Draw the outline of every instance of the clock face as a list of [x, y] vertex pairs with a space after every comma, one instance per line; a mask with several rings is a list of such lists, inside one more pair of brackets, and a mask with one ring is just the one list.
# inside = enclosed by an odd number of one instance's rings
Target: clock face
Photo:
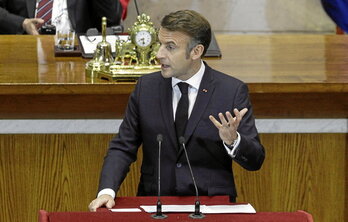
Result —
[[135, 43], [139, 46], [142, 47], [146, 47], [150, 45], [152, 41], [152, 37], [150, 33], [148, 31], [144, 31], [144, 30], [142, 31], [138, 31], [140, 32], [136, 33], [135, 39]]

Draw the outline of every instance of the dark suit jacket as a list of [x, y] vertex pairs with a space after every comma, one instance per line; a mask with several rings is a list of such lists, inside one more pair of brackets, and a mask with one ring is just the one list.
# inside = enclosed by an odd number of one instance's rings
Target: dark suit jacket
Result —
[[[156, 134], [163, 134], [163, 139], [161, 157], [161, 195], [195, 195], [195, 191], [183, 150], [178, 151], [179, 146], [176, 137], [173, 116], [171, 79], [166, 79], [162, 77], [160, 72], [146, 75], [139, 79], [135, 89], [130, 97], [124, 120], [119, 129], [119, 133], [110, 143], [109, 150], [105, 158], [100, 180], [99, 190], [106, 188], [113, 188], [116, 192], [129, 170], [129, 166], [136, 158], [138, 148], [142, 143], [143, 153], [143, 159], [140, 182], [138, 189], [138, 195], [157, 195], [157, 178], [158, 144], [156, 140]], [[208, 118], [210, 114], [216, 116], [220, 112], [230, 111], [234, 108], [241, 109], [247, 107], [249, 110], [245, 115], [238, 129], [241, 139], [237, 154], [234, 160], [247, 170], [258, 170], [261, 166], [265, 156], [264, 149], [259, 140], [257, 131], [255, 127], [252, 108], [248, 96], [247, 86], [241, 81], [212, 69], [206, 65], [206, 70], [203, 77], [194, 107], [188, 122], [185, 134], [187, 150], [200, 195], [229, 195], [234, 200], [236, 196], [236, 192], [232, 169], [232, 158], [228, 155], [218, 134], [218, 130]]]
[[[67, 0], [67, 3], [69, 18], [72, 24], [72, 28], [78, 33], [85, 33], [88, 28], [98, 28], [100, 31], [101, 23], [101, 18], [105, 15], [108, 19], [108, 26], [119, 25], [122, 13], [122, 9], [119, 0]], [[36, 0], [0, 0], [0, 34], [25, 34], [22, 25], [25, 18], [32, 18], [35, 16]]]

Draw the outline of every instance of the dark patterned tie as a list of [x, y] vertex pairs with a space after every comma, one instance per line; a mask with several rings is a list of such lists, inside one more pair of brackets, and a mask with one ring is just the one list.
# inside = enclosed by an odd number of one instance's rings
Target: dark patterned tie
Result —
[[177, 109], [175, 115], [175, 126], [178, 140], [181, 136], [184, 136], [184, 134], [186, 126], [188, 119], [188, 111], [189, 105], [188, 92], [188, 88], [189, 84], [182, 82], [181, 82], [177, 84], [182, 94], [180, 99], [178, 103]]
[[53, 1], [54, 0], [39, 0], [37, 8], [36, 18], [42, 18], [44, 21], [44, 25], [51, 24], [52, 13]]

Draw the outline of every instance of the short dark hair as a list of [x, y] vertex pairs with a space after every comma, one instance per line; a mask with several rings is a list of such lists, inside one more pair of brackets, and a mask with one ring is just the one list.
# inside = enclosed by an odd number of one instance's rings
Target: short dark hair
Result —
[[161, 27], [162, 27], [170, 31], [179, 31], [184, 33], [191, 37], [191, 41], [188, 45], [188, 54], [197, 44], [201, 44], [204, 46], [204, 50], [202, 56], [206, 53], [207, 49], [209, 46], [211, 39], [211, 28], [209, 22], [200, 14], [195, 11], [191, 10], [178, 10], [180, 11], [173, 12], [167, 15], [162, 19], [161, 23]]

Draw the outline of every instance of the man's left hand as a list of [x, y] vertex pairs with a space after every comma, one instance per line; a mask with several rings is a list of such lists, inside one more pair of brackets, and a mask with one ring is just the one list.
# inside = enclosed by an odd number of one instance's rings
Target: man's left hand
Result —
[[209, 118], [219, 131], [219, 135], [222, 141], [227, 145], [231, 145], [237, 138], [237, 130], [240, 123], [240, 122], [245, 114], [248, 110], [249, 109], [245, 108], [240, 111], [237, 110], [239, 109], [234, 109], [233, 111], [235, 115], [235, 117], [233, 117], [231, 113], [228, 110], [226, 113], [226, 117], [221, 113], [218, 114], [220, 121], [216, 119], [211, 115], [210, 114]]

